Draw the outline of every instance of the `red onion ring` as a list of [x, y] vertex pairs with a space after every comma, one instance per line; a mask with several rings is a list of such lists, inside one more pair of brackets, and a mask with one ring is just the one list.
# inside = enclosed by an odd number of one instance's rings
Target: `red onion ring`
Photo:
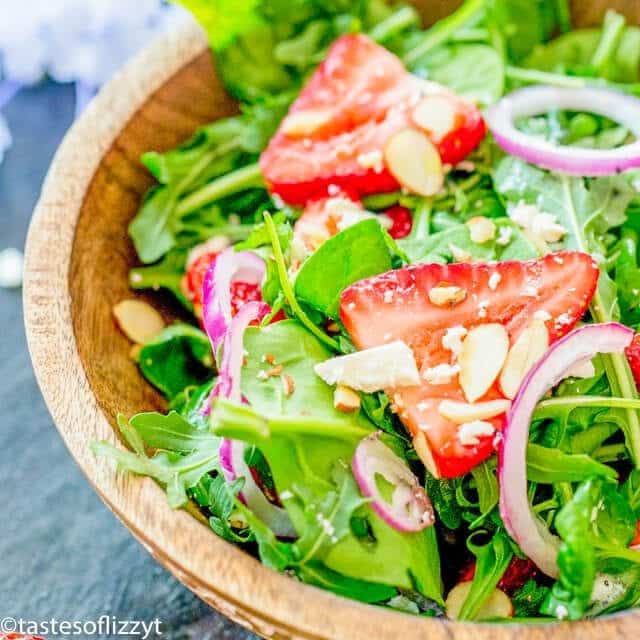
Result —
[[[601, 88], [564, 88], [544, 86], [535, 86], [517, 90], [507, 95], [486, 112], [486, 121], [496, 141], [504, 151], [543, 168], [578, 176], [603, 176], [640, 166], [640, 99], [613, 90]], [[639, 140], [611, 150], [591, 149], [558, 145], [520, 131], [514, 126], [517, 118], [539, 115], [547, 112], [551, 109], [558, 109], [588, 112], [607, 117], [626, 126]]]
[[558, 578], [557, 555], [559, 541], [533, 512], [528, 501], [526, 470], [526, 454], [531, 418], [537, 404], [542, 396], [565, 377], [568, 370], [578, 362], [592, 358], [599, 353], [623, 353], [633, 338], [635, 331], [619, 323], [590, 324], [576, 329], [555, 343], [529, 372], [525, 378], [513, 402], [508, 415], [499, 452], [498, 469], [500, 489], [500, 513], [507, 530], [523, 551], [544, 573], [554, 578]]
[[266, 270], [264, 261], [256, 254], [249, 251], [237, 252], [231, 247], [219, 254], [208, 269], [203, 282], [203, 324], [212, 344], [214, 356], [219, 365], [219, 350], [231, 324], [231, 298], [230, 287], [233, 282], [240, 281], [252, 284], [261, 284]]
[[298, 537], [285, 509], [276, 506], [268, 500], [253, 478], [251, 471], [245, 461], [246, 443], [237, 440], [223, 439], [219, 451], [221, 467], [226, 481], [230, 483], [239, 478], [244, 478], [244, 485], [238, 496], [241, 501], [250, 508], [253, 513], [272, 529], [276, 536], [283, 538], [293, 538]]
[[[357, 483], [363, 495], [372, 499], [371, 506], [380, 517], [393, 528], [402, 532], [415, 532], [420, 531], [433, 524], [435, 520], [433, 508], [427, 494], [405, 462], [380, 440], [380, 431], [365, 438], [358, 444], [352, 462], [352, 470]], [[386, 481], [394, 486], [391, 504], [384, 499], [377, 485], [376, 475], [382, 476]]]

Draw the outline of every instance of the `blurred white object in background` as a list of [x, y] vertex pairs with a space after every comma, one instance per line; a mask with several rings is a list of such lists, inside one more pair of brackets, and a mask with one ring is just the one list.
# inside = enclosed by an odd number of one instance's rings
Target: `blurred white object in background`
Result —
[[22, 253], [18, 249], [12, 248], [8, 248], [0, 251], [0, 288], [17, 288], [21, 286], [23, 278], [23, 274], [24, 258]]
[[[0, 110], [11, 98], [16, 89], [37, 83], [47, 75], [57, 82], [76, 83], [76, 112], [79, 113], [98, 88], [129, 58], [142, 47], [157, 33], [186, 14], [180, 9], [160, 0], [43, 0], [0, 0]], [[0, 119], [0, 160], [10, 141], [6, 125]]]

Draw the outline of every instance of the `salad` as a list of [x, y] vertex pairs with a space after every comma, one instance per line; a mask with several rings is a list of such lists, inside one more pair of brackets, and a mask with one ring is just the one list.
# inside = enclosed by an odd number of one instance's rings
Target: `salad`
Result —
[[168, 412], [118, 417], [125, 449], [95, 442], [95, 453], [114, 457], [120, 469], [153, 478], [164, 486], [172, 508], [194, 505], [215, 533], [256, 556], [267, 566], [345, 597], [418, 615], [468, 620], [576, 620], [630, 608], [640, 603], [640, 339], [635, 332], [640, 322], [640, 30], [611, 10], [599, 28], [573, 30], [566, 1], [467, 0], [456, 12], [425, 30], [412, 7], [371, 0], [248, 0], [241, 2], [182, 0], [207, 30], [220, 76], [241, 105], [238, 115], [208, 124], [177, 150], [146, 153], [141, 160], [157, 180], [128, 229], [140, 262], [129, 274], [132, 290], [153, 289], [173, 298], [186, 320], [167, 326], [157, 310], [141, 300], [124, 300], [113, 309], [142, 373], [168, 400]]

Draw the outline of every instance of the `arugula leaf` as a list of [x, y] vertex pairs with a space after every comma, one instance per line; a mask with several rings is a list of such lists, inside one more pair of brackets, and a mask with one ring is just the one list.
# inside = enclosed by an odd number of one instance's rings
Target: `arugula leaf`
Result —
[[192, 305], [183, 292], [181, 284], [185, 269], [187, 254], [186, 250], [178, 249], [173, 249], [166, 254], [161, 261], [156, 264], [144, 267], [132, 268], [129, 274], [129, 286], [134, 290], [151, 289], [155, 290], [164, 289], [172, 293], [179, 302], [188, 310], [192, 311]]
[[633, 511], [638, 519], [640, 519], [640, 470], [634, 468], [622, 487], [622, 493], [630, 507]]
[[502, 532], [495, 533], [488, 543], [482, 544], [476, 544], [476, 538], [483, 535], [481, 531], [467, 538], [467, 545], [469, 549], [476, 557], [476, 568], [471, 587], [458, 615], [459, 620], [475, 620], [484, 602], [490, 597], [508, 566], [513, 556], [513, 552], [507, 536]]
[[530, 579], [519, 589], [512, 595], [511, 599], [514, 609], [514, 617], [519, 618], [524, 618], [537, 616], [543, 603], [548, 596], [549, 592], [549, 587], [543, 585], [539, 585], [535, 580]]
[[446, 527], [451, 530], [455, 530], [459, 529], [462, 523], [462, 510], [456, 498], [456, 489], [454, 481], [446, 479], [438, 479], [434, 477], [427, 471], [425, 474], [426, 491], [438, 516], [439, 521]]
[[590, 456], [582, 454], [567, 454], [556, 448], [545, 447], [532, 443], [528, 443], [527, 450], [527, 477], [529, 481], [538, 483], [551, 484], [562, 482], [579, 482], [594, 477], [601, 477], [614, 479], [618, 476], [614, 469], [595, 460]]
[[190, 325], [179, 323], [168, 327], [152, 340], [143, 346], [138, 357], [138, 364], [145, 378], [164, 393], [168, 399], [172, 399], [189, 386], [200, 386], [212, 376], [213, 359], [209, 339], [202, 331]]
[[[188, 422], [173, 412], [166, 416], [156, 413], [149, 413], [136, 415], [129, 422], [122, 416], [117, 417], [121, 434], [134, 451], [128, 451], [117, 447], [105, 441], [91, 443], [91, 448], [95, 455], [107, 456], [116, 460], [119, 470], [150, 477], [162, 484], [166, 488], [168, 502], [173, 509], [184, 506], [188, 500], [187, 491], [197, 485], [203, 476], [217, 468], [218, 460], [219, 438], [208, 432], [198, 431]], [[161, 450], [151, 457], [145, 454], [144, 444]]]
[[[523, 201], [536, 204], [543, 210], [553, 212], [568, 232], [565, 241], [565, 247], [593, 254], [603, 259], [607, 252], [604, 239], [606, 233], [622, 224], [626, 218], [626, 210], [634, 194], [623, 175], [596, 179], [587, 183], [584, 178], [573, 178], [563, 174], [551, 174], [513, 157], [507, 157], [500, 162], [494, 173], [495, 189], [511, 202]], [[598, 287], [591, 304], [591, 314], [596, 323], [620, 320], [619, 306], [615, 284], [611, 279], [605, 269], [601, 269]], [[627, 398], [637, 398], [636, 385], [626, 358], [622, 353], [602, 356], [612, 395]], [[635, 411], [629, 409], [624, 412], [625, 419], [621, 422], [629, 449], [636, 464], [640, 464], [640, 419]]]
[[615, 482], [599, 479], [585, 482], [579, 486], [572, 498], [556, 515], [555, 526], [562, 540], [558, 554], [559, 578], [543, 607], [543, 613], [574, 619], [580, 619], [589, 608], [596, 576], [606, 562], [612, 558], [636, 564], [640, 562], [640, 555], [627, 548], [635, 533], [636, 519], [632, 509], [621, 494]]
[[326, 241], [312, 254], [305, 260], [296, 276], [294, 290], [297, 297], [311, 307], [334, 319], [338, 317], [340, 295], [345, 288], [356, 281], [391, 270], [393, 266], [393, 258], [389, 244], [388, 235], [377, 219], [367, 219], [350, 226]]

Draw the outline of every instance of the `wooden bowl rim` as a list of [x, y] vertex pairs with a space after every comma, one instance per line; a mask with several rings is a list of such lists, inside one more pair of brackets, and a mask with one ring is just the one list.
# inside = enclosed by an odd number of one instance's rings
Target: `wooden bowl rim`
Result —
[[[111, 460], [95, 457], [87, 445], [93, 440], [117, 441], [113, 429], [100, 408], [90, 386], [78, 352], [71, 315], [70, 266], [76, 224], [95, 173], [120, 132], [150, 96], [208, 48], [203, 32], [191, 22], [161, 37], [124, 67], [95, 99], [69, 131], [54, 157], [32, 220], [27, 239], [24, 290], [24, 315], [29, 349], [39, 386], [55, 423], [70, 452], [99, 496], [140, 542], [161, 563], [196, 594], [230, 618], [264, 637], [319, 639], [426, 639], [541, 638], [552, 631], [559, 640], [574, 638], [576, 633], [587, 632], [628, 637], [639, 628], [640, 613], [632, 611], [602, 619], [561, 624], [507, 625], [461, 623], [415, 617], [345, 599], [274, 572], [238, 548], [221, 539], [186, 512], [171, 510], [161, 489], [152, 480], [118, 475]], [[148, 521], [140, 515], [151, 511], [155, 517]]]

